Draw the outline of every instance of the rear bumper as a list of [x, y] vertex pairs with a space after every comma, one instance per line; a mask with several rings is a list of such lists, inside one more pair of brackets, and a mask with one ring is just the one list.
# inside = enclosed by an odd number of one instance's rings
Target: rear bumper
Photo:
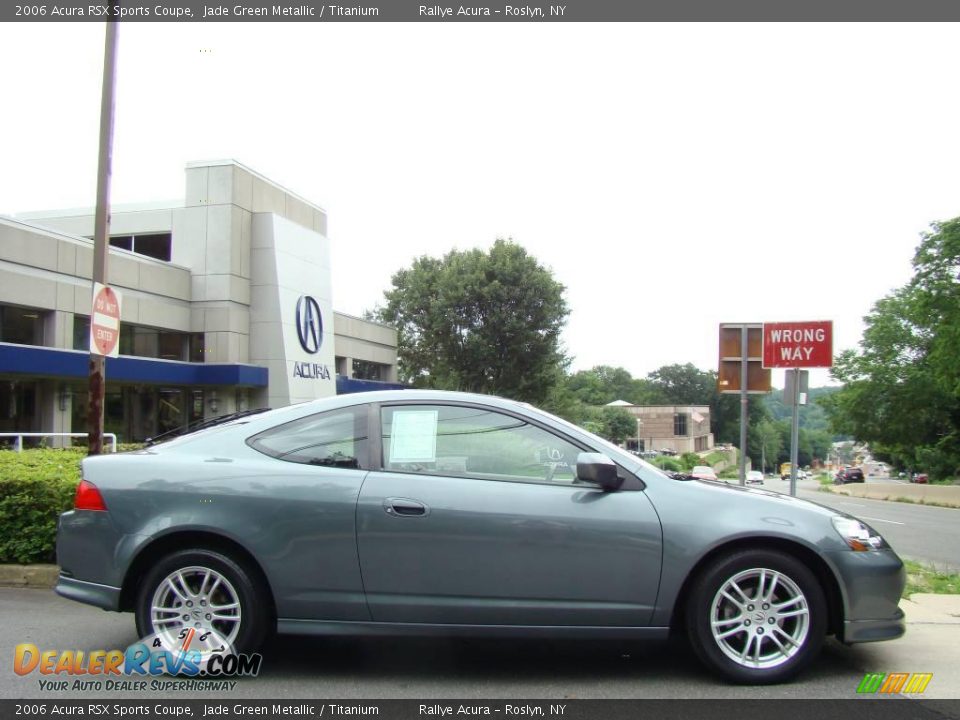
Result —
[[54, 591], [60, 596], [83, 603], [100, 607], [106, 610], [119, 611], [121, 588], [83, 581], [68, 577], [61, 574]]

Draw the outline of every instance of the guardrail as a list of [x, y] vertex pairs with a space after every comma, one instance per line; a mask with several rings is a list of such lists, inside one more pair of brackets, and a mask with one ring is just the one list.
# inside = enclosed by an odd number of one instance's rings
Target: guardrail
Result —
[[[23, 438], [50, 437], [80, 437], [87, 438], [89, 433], [38, 433], [30, 432], [20, 433], [14, 432], [12, 433], [0, 433], [0, 438], [15, 438], [14, 443], [14, 448], [17, 453], [22, 452], [23, 446]], [[110, 439], [112, 452], [117, 453], [117, 436], [113, 433], [103, 433], [104, 438]]]

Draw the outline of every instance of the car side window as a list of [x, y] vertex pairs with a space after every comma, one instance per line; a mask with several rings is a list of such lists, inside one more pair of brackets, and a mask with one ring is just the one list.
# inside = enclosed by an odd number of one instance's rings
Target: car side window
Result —
[[576, 461], [581, 449], [562, 438], [520, 418], [475, 407], [438, 405], [385, 406], [381, 411], [383, 460], [383, 469], [390, 471], [470, 477], [481, 479], [521, 482], [542, 482], [569, 485], [576, 480]]
[[361, 469], [367, 456], [368, 447], [366, 406], [349, 408], [308, 416], [265, 431], [250, 438], [247, 443], [254, 449], [271, 457], [284, 461], [331, 467]]

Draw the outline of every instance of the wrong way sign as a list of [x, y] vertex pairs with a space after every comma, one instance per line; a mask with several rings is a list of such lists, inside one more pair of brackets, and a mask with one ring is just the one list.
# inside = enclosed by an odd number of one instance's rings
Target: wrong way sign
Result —
[[807, 321], [795, 322], [763, 323], [763, 368], [795, 368], [832, 367], [833, 362], [832, 341], [832, 321]]
[[121, 301], [121, 294], [112, 288], [98, 283], [94, 283], [90, 328], [90, 353], [111, 357], [118, 357], [120, 329]]

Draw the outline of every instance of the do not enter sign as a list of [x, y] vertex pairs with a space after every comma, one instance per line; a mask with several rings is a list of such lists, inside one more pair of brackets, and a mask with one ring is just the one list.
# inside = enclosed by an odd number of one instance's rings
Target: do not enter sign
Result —
[[765, 323], [763, 327], [763, 368], [795, 368], [832, 367], [832, 321]]
[[120, 326], [121, 302], [121, 294], [107, 286], [94, 282], [93, 301], [91, 312], [90, 333], [90, 352], [99, 355], [113, 357], [118, 357]]

